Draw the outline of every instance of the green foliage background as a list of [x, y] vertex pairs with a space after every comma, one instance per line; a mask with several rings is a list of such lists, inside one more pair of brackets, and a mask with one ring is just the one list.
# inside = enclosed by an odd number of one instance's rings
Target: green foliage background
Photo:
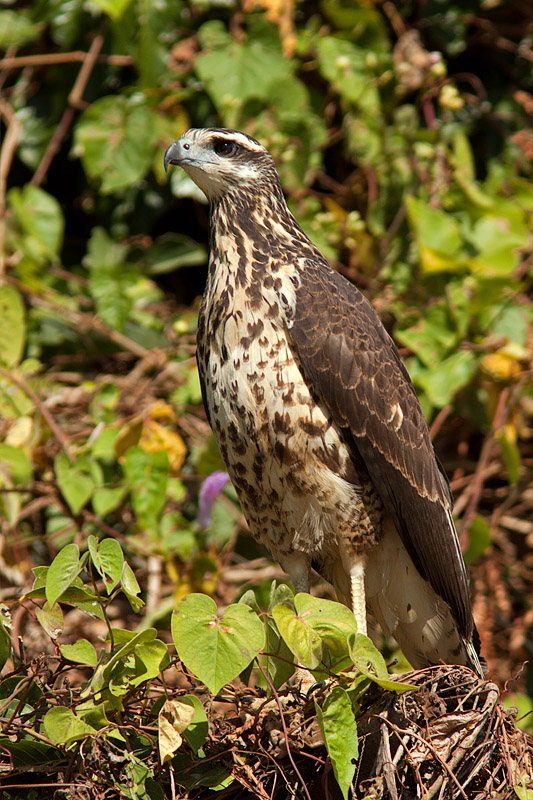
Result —
[[[5, 610], [5, 673], [24, 660], [21, 650], [7, 645], [12, 615], [31, 608], [48, 637], [44, 652], [70, 646], [62, 615], [43, 589], [43, 570], [66, 545], [86, 553], [89, 535], [119, 540], [142, 585], [137, 592], [125, 575], [114, 575], [137, 612], [140, 591], [149, 605], [144, 624], [167, 627], [174, 599], [197, 589], [228, 603], [236, 598], [230, 570], [241, 561], [261, 554], [245, 539], [233, 490], [226, 488], [206, 528], [197, 521], [199, 481], [222, 466], [204, 420], [194, 360], [195, 313], [205, 277], [207, 214], [202, 195], [180, 170], [164, 175], [163, 152], [186, 128], [219, 125], [241, 129], [261, 140], [275, 157], [291, 208], [310, 236], [337, 267], [368, 294], [401, 349], [435, 435], [436, 448], [452, 479], [459, 527], [476, 586], [476, 614], [490, 671], [503, 686], [533, 649], [533, 540], [532, 355], [533, 55], [526, 8], [515, 2], [290, 2], [185, 2], [181, 0], [41, 0], [0, 7], [0, 502], [1, 516], [0, 583]], [[523, 674], [513, 699], [527, 713], [533, 684], [532, 670]], [[267, 603], [267, 582], [258, 576], [259, 596]], [[92, 577], [107, 587], [104, 567]]]

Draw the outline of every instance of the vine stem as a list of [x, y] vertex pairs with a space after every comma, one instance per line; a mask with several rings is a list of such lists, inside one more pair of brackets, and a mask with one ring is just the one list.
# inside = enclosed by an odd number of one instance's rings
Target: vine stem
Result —
[[0, 375], [2, 376], [19, 388], [34, 404], [36, 408], [48, 425], [50, 429], [56, 438], [62, 449], [69, 459], [72, 464], [75, 460], [70, 448], [68, 440], [59, 427], [50, 411], [39, 397], [21, 376], [17, 375], [10, 371], [0, 367]]

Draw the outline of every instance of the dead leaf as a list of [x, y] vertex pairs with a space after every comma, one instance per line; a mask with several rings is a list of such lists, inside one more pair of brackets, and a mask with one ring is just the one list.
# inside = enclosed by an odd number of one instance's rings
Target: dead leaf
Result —
[[161, 763], [164, 764], [171, 760], [181, 745], [183, 740], [181, 734], [190, 724], [194, 716], [195, 711], [193, 706], [178, 700], [167, 700], [160, 711], [158, 718], [159, 742], [159, 751]]

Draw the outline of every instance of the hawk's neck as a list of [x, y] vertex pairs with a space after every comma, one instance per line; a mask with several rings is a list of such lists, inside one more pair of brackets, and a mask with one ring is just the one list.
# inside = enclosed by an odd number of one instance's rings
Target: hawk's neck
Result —
[[302, 265], [302, 259], [309, 258], [323, 260], [322, 256], [305, 234], [288, 208], [280, 187], [270, 185], [267, 191], [235, 191], [215, 200], [211, 206], [210, 239], [210, 273], [223, 269], [229, 271], [228, 280], [238, 286], [261, 280], [265, 275], [275, 273], [283, 267]]

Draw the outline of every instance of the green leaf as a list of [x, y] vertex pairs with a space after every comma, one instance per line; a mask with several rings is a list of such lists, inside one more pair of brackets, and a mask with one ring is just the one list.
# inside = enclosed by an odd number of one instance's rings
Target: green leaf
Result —
[[8, 478], [10, 482], [17, 485], [18, 487], [25, 486], [30, 482], [32, 475], [33, 467], [26, 453], [21, 448], [2, 443], [0, 445], [0, 475]]
[[206, 740], [208, 735], [208, 722], [205, 710], [199, 698], [193, 695], [187, 695], [179, 698], [178, 702], [183, 704], [192, 706], [194, 710], [194, 714], [191, 721], [188, 726], [183, 732], [183, 736], [196, 754]]
[[113, 676], [113, 672], [118, 668], [119, 675], [122, 675], [124, 666], [125, 659], [136, 650], [136, 648], [148, 642], [154, 642], [157, 632], [154, 628], [148, 628], [135, 634], [112, 654], [111, 658], [104, 664], [100, 665], [94, 674], [92, 681], [98, 685], [104, 685], [110, 681]]
[[59, 762], [64, 761], [64, 754], [59, 750], [43, 742], [24, 739], [15, 742], [7, 737], [0, 737], [0, 747], [11, 755], [13, 769], [17, 769], [26, 768], [35, 769], [36, 765], [45, 764], [47, 769], [55, 762]]
[[345, 799], [349, 796], [350, 787], [355, 773], [355, 767], [358, 756], [358, 743], [356, 722], [350, 699], [346, 691], [341, 686], [334, 686], [326, 698], [321, 709], [315, 698], [315, 706], [318, 722], [326, 748], [330, 757], [335, 777]]
[[153, 112], [140, 100], [138, 95], [128, 98], [122, 95], [104, 97], [97, 100], [85, 111], [75, 130], [74, 154], [80, 156], [85, 170], [92, 179], [101, 182], [101, 193], [107, 194], [125, 189], [141, 180], [150, 168], [155, 145], [156, 127]]
[[45, 591], [48, 604], [52, 607], [61, 596], [66, 589], [72, 584], [80, 572], [79, 550], [76, 544], [68, 544], [57, 555], [54, 559], [48, 570], [46, 577], [46, 584]]
[[26, 334], [25, 313], [23, 302], [19, 292], [14, 287], [3, 283], [0, 287], [0, 365], [9, 369], [19, 364], [23, 354]]
[[46, 734], [49, 739], [55, 744], [69, 744], [77, 740], [92, 736], [96, 733], [96, 729], [86, 723], [77, 717], [71, 709], [63, 706], [57, 706], [49, 709], [45, 716], [43, 721]]
[[64, 229], [64, 219], [60, 204], [54, 197], [43, 190], [30, 184], [26, 184], [22, 189], [15, 187], [8, 192], [8, 201], [13, 211], [15, 220], [23, 237], [17, 242], [23, 252], [39, 263], [43, 263], [48, 260], [55, 260], [62, 246]]
[[186, 266], [195, 266], [205, 264], [207, 260], [207, 252], [205, 248], [186, 235], [174, 233], [169, 233], [156, 240], [144, 257], [147, 272], [152, 275], [165, 274]]
[[294, 672], [294, 659], [291, 651], [281, 636], [273, 619], [270, 615], [266, 621], [266, 640], [264, 660], [267, 673], [272, 683], [276, 689], [283, 685], [291, 676]]
[[272, 614], [279, 632], [288, 647], [295, 657], [298, 663], [310, 669], [316, 669], [322, 660], [323, 648], [322, 640], [319, 634], [301, 620], [294, 608], [285, 603], [281, 603], [274, 607]]
[[461, 250], [462, 242], [459, 225], [452, 215], [442, 210], [433, 208], [415, 197], [410, 196], [405, 199], [409, 221], [417, 239], [422, 271], [427, 274], [448, 271], [455, 272], [463, 265], [464, 261]]
[[72, 645], [60, 645], [59, 649], [62, 655], [67, 659], [76, 663], [85, 665], [96, 666], [98, 659], [96, 651], [93, 645], [86, 639], [82, 639]]
[[[105, 323], [115, 330], [122, 331], [129, 317], [134, 304], [132, 298], [126, 293], [131, 284], [132, 271], [126, 272], [118, 276], [110, 271], [100, 270], [91, 274], [89, 280], [89, 290], [95, 302], [97, 313]], [[136, 274], [133, 280], [137, 280]]]
[[168, 457], [165, 451], [156, 451], [150, 454], [138, 447], [130, 447], [126, 454], [124, 466], [126, 477], [131, 486], [133, 507], [140, 520], [141, 525], [147, 523], [163, 509], [165, 503], [168, 478]]
[[519, 799], [520, 800], [533, 800], [533, 788], [528, 788], [529, 776], [525, 774], [521, 779], [521, 783], [519, 786], [516, 782], [513, 787], [514, 791]]
[[497, 431], [496, 437], [500, 445], [503, 458], [507, 471], [509, 482], [512, 486], [517, 486], [520, 479], [521, 465], [521, 458], [519, 449], [516, 443], [508, 434], [505, 428], [502, 428]]
[[348, 644], [351, 660], [359, 672], [364, 675], [387, 691], [393, 691], [399, 693], [416, 689], [416, 686], [396, 681], [390, 679], [385, 661], [381, 654], [376, 648], [371, 640], [365, 635], [357, 633], [358, 634], [350, 634], [348, 638]]
[[239, 43], [225, 31], [218, 21], [204, 24], [200, 29], [199, 34], [204, 45], [204, 52], [195, 60], [195, 72], [204, 83], [211, 99], [220, 113], [226, 125], [236, 125], [239, 120], [240, 110], [245, 102], [254, 99], [265, 101], [276, 99], [272, 86], [290, 79], [293, 69], [291, 61], [283, 56], [278, 34], [274, 26], [263, 23], [256, 25], [255, 35], [251, 30], [249, 39], [243, 43]]
[[528, 312], [523, 308], [513, 305], [502, 305], [498, 308], [492, 308], [493, 317], [490, 321], [490, 331], [491, 335], [507, 337], [508, 341], [523, 347], [526, 347], [529, 334], [529, 323]]
[[87, 249], [87, 253], [83, 260], [84, 265], [92, 272], [96, 272], [100, 270], [106, 270], [114, 272], [119, 272], [124, 266], [128, 252], [128, 247], [111, 238], [107, 233], [104, 228], [97, 226], [92, 230]]
[[138, 597], [141, 590], [136, 578], [130, 565], [125, 561], [122, 574], [121, 581], [122, 590], [130, 603], [132, 609], [136, 614], [145, 605], [143, 600]]
[[102, 540], [96, 547], [94, 543], [95, 537], [90, 537], [89, 542], [89, 549], [93, 563], [99, 573], [103, 579], [106, 586], [107, 593], [110, 594], [113, 588], [121, 581], [124, 564], [124, 555], [121, 546], [116, 540], [110, 538]]
[[321, 73], [344, 99], [352, 103], [361, 111], [370, 116], [378, 116], [381, 110], [381, 105], [376, 79], [372, 80], [368, 67], [368, 51], [346, 40], [331, 36], [326, 36], [319, 39], [317, 43], [317, 49], [319, 68]]
[[0, 618], [0, 671], [1, 671], [9, 658], [11, 654], [11, 637], [3, 621]]
[[195, 593], [183, 597], [172, 615], [172, 635], [179, 657], [188, 668], [215, 694], [225, 685], [239, 675], [258, 654], [265, 644], [265, 632], [263, 624], [254, 611], [245, 605], [237, 604], [228, 606], [223, 616], [218, 617], [216, 603], [208, 596]]
[[60, 45], [63, 52], [73, 48], [77, 39], [80, 34], [83, 23], [84, 7], [85, 0], [48, 0], [44, 7], [39, 7], [39, 13], [42, 19], [48, 23], [49, 27], [47, 33], [49, 32], [53, 41]]
[[138, 686], [143, 683], [156, 677], [164, 669], [169, 665], [168, 647], [165, 643], [157, 639], [155, 640], [138, 644], [135, 649], [134, 653], [135, 659], [135, 675], [130, 682], [132, 686]]
[[94, 478], [94, 473], [97, 463], [85, 457], [72, 464], [66, 454], [60, 452], [55, 460], [54, 467], [59, 487], [67, 503], [73, 514], [78, 514], [89, 500], [97, 483]]
[[320, 665], [327, 674], [340, 671], [348, 666], [350, 662], [347, 644], [347, 635], [356, 633], [356, 623], [352, 612], [342, 604], [333, 601], [316, 598], [306, 593], [298, 593], [294, 599], [294, 608], [285, 602], [274, 607], [272, 614], [281, 635], [299, 663], [312, 670], [316, 670]]
[[427, 367], [438, 369], [442, 360], [456, 345], [458, 341], [458, 337], [455, 320], [451, 316], [446, 304], [443, 300], [430, 304], [418, 317], [417, 311], [408, 315], [395, 330], [395, 337], [414, 352]]
[[122, 330], [134, 305], [132, 296], [128, 291], [139, 281], [138, 271], [125, 265], [128, 247], [118, 243], [109, 236], [103, 228], [97, 227], [93, 231], [89, 241], [87, 254], [83, 261], [84, 265], [89, 268], [89, 291], [95, 301], [97, 312], [106, 324], [117, 330]]
[[59, 604], [51, 605], [47, 602], [43, 607], [36, 610], [36, 615], [39, 622], [48, 635], [55, 641], [62, 631], [64, 626], [62, 610]]
[[92, 505], [95, 512], [98, 516], [103, 517], [115, 510], [121, 505], [128, 491], [127, 487], [123, 486], [115, 487], [99, 487], [94, 490], [92, 497]]
[[490, 530], [490, 526], [486, 520], [477, 514], [474, 518], [468, 529], [468, 546], [464, 554], [464, 559], [467, 564], [473, 563], [479, 557], [483, 554], [492, 543], [492, 539]]
[[473, 377], [477, 368], [477, 357], [472, 351], [459, 351], [447, 357], [439, 363], [434, 364], [432, 369], [421, 370], [411, 376], [416, 385], [422, 388], [433, 406], [437, 408], [442, 408], [452, 401], [459, 391], [467, 385]]
[[23, 10], [18, 10], [2, 9], [0, 12], [0, 48], [4, 50], [13, 47], [20, 47], [25, 44], [38, 38], [43, 27], [43, 22], [35, 23], [29, 13]]
[[91, 4], [113, 19], [119, 19], [124, 13], [131, 1], [132, 0], [91, 0]]
[[489, 214], [476, 221], [470, 234], [469, 239], [479, 252], [468, 264], [471, 270], [484, 276], [504, 277], [511, 276], [519, 265], [520, 259], [518, 248], [524, 247], [527, 235], [525, 231], [517, 231], [509, 220], [504, 215]]

